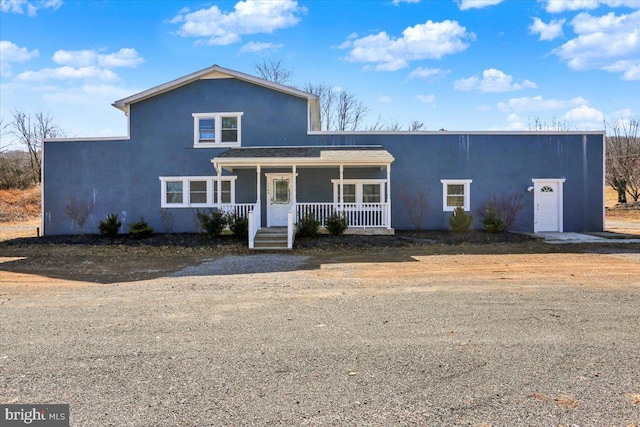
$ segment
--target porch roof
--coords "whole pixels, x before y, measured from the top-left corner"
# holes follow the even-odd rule
[[[212,159],[213,166],[226,168],[241,167],[272,166],[337,166],[341,165],[358,166],[388,166],[395,160],[391,154],[380,146],[321,146],[287,147],[279,146],[277,147],[257,147],[235,148],[228,149]]]

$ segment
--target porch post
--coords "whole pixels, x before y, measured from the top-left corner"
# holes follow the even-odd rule
[[[221,192],[222,194],[221,185],[221,173],[222,171],[220,167],[216,167],[217,179],[217,198],[216,203],[218,204],[218,208],[222,207],[221,206],[222,201]]]
[[[258,165],[256,166],[257,180],[256,200],[256,204],[260,204],[261,198],[261,167],[262,166]]]
[[[340,196],[339,201],[340,207],[340,211],[344,211],[344,187],[344,165],[340,163],[340,181],[339,185],[340,189]]]
[[[391,220],[391,174],[390,169],[391,165],[390,162],[387,166],[387,190],[386,188],[387,196],[387,229],[392,229]]]
[[[297,176],[296,178],[297,173],[297,169],[296,165],[292,165],[292,171],[293,177],[292,186],[292,190],[293,194],[292,199],[294,205],[294,207],[297,202]]]

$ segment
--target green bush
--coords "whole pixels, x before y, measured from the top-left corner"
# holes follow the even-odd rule
[[[335,212],[326,220],[326,224],[325,226],[329,233],[335,236],[340,236],[347,230],[348,226],[348,222],[346,217],[343,213]]]
[[[499,233],[504,231],[507,227],[506,223],[495,209],[491,208],[487,210],[483,222],[485,230],[490,233]]]
[[[297,228],[296,232],[297,236],[302,237],[313,237],[317,236],[320,226],[320,221],[317,220],[313,214],[308,214],[298,221],[296,228]]]
[[[457,207],[454,211],[452,217],[450,217],[449,222],[452,230],[457,231],[467,231],[471,228],[472,222],[472,216],[467,214],[462,207]]]
[[[142,216],[139,221],[129,225],[129,235],[134,238],[143,238],[151,236],[153,234],[153,230],[144,219]]]
[[[109,237],[115,237],[118,233],[119,229],[122,224],[118,219],[118,214],[112,213],[107,215],[106,220],[99,221],[99,230],[101,235]]]
[[[248,218],[246,217],[235,214],[231,214],[226,217],[226,222],[228,225],[231,232],[238,237],[243,239],[248,237]]]
[[[208,212],[203,212],[197,211],[196,216],[200,223],[202,229],[210,236],[214,237],[219,236],[227,224],[227,221],[225,215],[219,211],[213,209]]]

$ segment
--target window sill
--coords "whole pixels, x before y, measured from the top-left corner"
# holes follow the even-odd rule
[[[194,148],[198,149],[201,148],[228,148],[239,147],[242,145],[238,142],[236,143],[199,143],[194,145]]]

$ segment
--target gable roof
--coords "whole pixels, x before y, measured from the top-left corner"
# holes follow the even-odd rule
[[[250,83],[298,97],[307,99],[309,112],[310,130],[320,130],[320,109],[319,98],[317,95],[302,91],[291,87],[276,83],[243,73],[218,66],[217,64],[182,77],[154,87],[125,98],[115,101],[112,105],[121,110],[128,115],[130,105],[172,90],[201,79],[222,78],[235,78]]]

